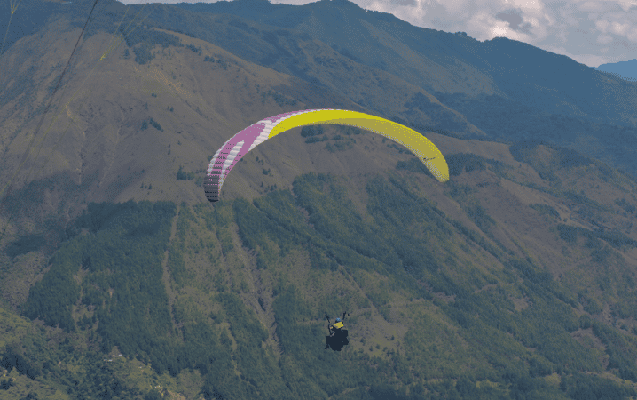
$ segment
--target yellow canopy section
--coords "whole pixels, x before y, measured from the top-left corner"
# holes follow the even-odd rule
[[[421,134],[405,126],[383,118],[369,115],[357,111],[321,109],[287,117],[274,125],[268,138],[271,138],[278,134],[299,126],[321,124],[338,124],[356,126],[360,128],[380,134],[408,148],[425,164],[430,172],[441,182],[449,180],[449,170],[443,155],[433,143]]]

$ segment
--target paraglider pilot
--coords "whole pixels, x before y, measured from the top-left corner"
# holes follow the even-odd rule
[[[344,312],[341,318],[337,317],[334,324],[331,324],[328,316],[326,314],[326,318],[328,323],[328,330],[330,334],[329,336],[326,336],[326,349],[331,348],[337,351],[341,351],[342,347],[349,344],[348,335],[348,331],[343,328],[343,324],[342,319],[344,319],[346,312]]]

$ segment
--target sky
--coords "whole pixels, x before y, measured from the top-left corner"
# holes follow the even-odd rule
[[[530,44],[545,50],[564,55],[590,67],[597,67],[601,64],[637,59],[637,0],[349,0],[364,9],[391,13],[415,26],[453,32],[462,31],[481,41],[500,36]],[[274,4],[307,4],[315,1],[295,0],[270,0]],[[154,3],[178,3],[186,0],[150,1]],[[140,0],[125,0],[124,3],[139,3]]]

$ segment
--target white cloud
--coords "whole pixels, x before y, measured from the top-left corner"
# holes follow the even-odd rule
[[[595,25],[599,31],[600,30],[602,33],[606,33],[610,24],[609,21],[603,20],[597,20],[596,22],[595,20]]]
[[[597,39],[597,43],[604,45],[609,45],[607,44],[612,43],[613,39],[612,36],[608,35],[599,35]]]
[[[623,24],[616,21],[613,21],[611,25],[611,32],[617,35],[619,35],[624,36],[627,29],[628,29],[628,25],[627,24]]]

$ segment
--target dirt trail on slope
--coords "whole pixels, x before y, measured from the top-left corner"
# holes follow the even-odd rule
[[[162,261],[162,282],[166,290],[168,297],[168,303],[169,313],[173,326],[176,326],[176,322],[173,315],[172,308],[176,296],[173,292],[170,283],[170,275],[168,265],[169,256],[170,250],[170,246],[168,246],[168,250],[165,251],[163,260]],[[169,245],[172,242],[176,235],[177,229],[177,223],[179,216],[179,210],[180,208],[178,204],[176,214],[172,221],[171,230],[169,241]]]

